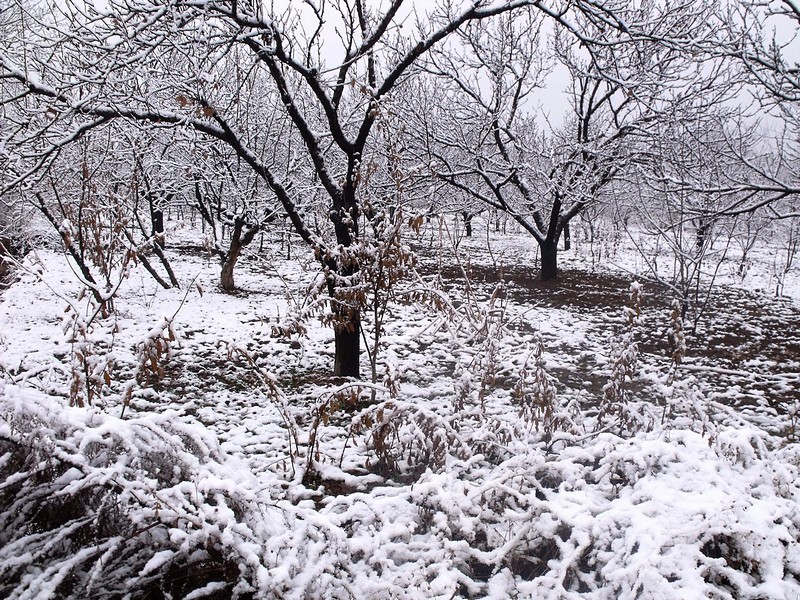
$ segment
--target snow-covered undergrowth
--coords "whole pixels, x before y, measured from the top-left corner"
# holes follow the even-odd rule
[[[3,512],[0,518],[0,588],[6,598],[88,597],[92,598],[141,597],[161,588],[177,597],[193,587],[211,592],[222,588],[215,580],[241,576],[243,584],[234,590],[251,589],[243,581],[259,581],[263,570],[258,542],[282,531],[279,508],[268,506],[269,493],[257,494],[254,477],[221,452],[215,435],[205,428],[176,417],[169,411],[156,415],[145,415],[124,421],[93,410],[67,408],[57,399],[11,385],[1,385],[3,419],[0,428],[3,482],[0,495]],[[268,517],[270,508],[277,513]]]
[[[7,598],[151,597],[160,589],[172,597],[379,598],[526,597],[545,598],[797,598],[800,591],[798,451],[793,447],[770,452],[757,431],[724,429],[711,438],[689,430],[656,430],[624,439],[605,432],[548,452],[516,440],[491,460],[480,454],[456,457],[447,452],[440,464],[403,484],[351,476],[338,494],[320,494],[271,472],[253,473],[222,449],[214,433],[202,425],[170,412],[122,420],[91,410],[65,408],[59,400],[8,384],[0,388],[3,417],[0,432],[2,514],[0,520],[0,591]]]
[[[666,339],[662,355],[636,350],[642,326],[634,311],[617,307],[595,311],[513,302],[514,288],[474,288],[460,298],[439,290],[439,312],[403,301],[389,307],[380,353],[380,380],[370,384],[330,379],[331,333],[308,320],[307,337],[273,338],[276,329],[303,306],[303,291],[314,274],[300,263],[249,256],[239,268],[240,295],[221,294],[214,285],[219,268],[202,256],[172,252],[185,289],[162,291],[133,276],[120,293],[115,316],[94,321],[76,344],[74,324],[79,290],[57,255],[39,252],[40,276],[25,275],[2,296],[0,313],[0,597],[20,598],[753,598],[800,598],[800,456],[792,413],[766,403],[739,411],[734,394],[711,393],[697,370],[675,369]],[[94,405],[78,408],[68,406],[76,368],[92,364],[101,376],[85,371],[81,384],[96,383]],[[142,357],[157,345],[153,362]]]

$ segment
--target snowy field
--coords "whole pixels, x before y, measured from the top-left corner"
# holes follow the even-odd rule
[[[573,250],[562,253],[559,283],[538,283],[534,240],[516,233],[487,236],[483,229],[457,243],[431,224],[406,240],[417,251],[419,278],[399,284],[385,318],[372,383],[370,353],[362,352],[362,382],[332,378],[332,330],[321,325],[307,290],[318,274],[312,258],[295,246],[290,260],[277,238],[244,255],[236,269],[237,293],[224,295],[218,287],[219,267],[187,225],[168,232],[168,254],[183,289],[162,290],[138,267],[122,284],[113,315],[95,316],[63,254],[42,249],[28,255],[15,283],[0,294],[0,594],[5,598],[397,598],[800,599],[800,422],[800,268],[779,271],[780,248],[764,245],[751,255],[746,271],[733,253],[714,267],[717,280],[693,332],[686,322],[685,352],[678,347],[669,293],[646,278],[645,266],[626,239],[588,244],[576,230]],[[306,331],[280,336],[297,323]],[[368,341],[375,323],[364,322]]]

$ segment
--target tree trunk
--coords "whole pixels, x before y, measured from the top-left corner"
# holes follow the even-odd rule
[[[473,233],[472,224],[473,215],[465,212],[462,215],[464,219],[465,230],[465,234],[467,238],[471,238]]]
[[[252,226],[242,235],[245,223],[243,219],[237,218],[231,233],[229,248],[224,260],[222,267],[220,279],[220,284],[223,290],[227,292],[231,292],[235,290],[235,286],[233,272],[243,247],[250,244],[260,229],[258,224]]]
[[[695,241],[696,245],[696,254],[699,258],[704,252],[705,248],[713,221],[701,221],[696,231],[696,237]]]
[[[334,315],[334,333],[335,343],[334,376],[360,378],[360,308],[351,308],[350,303],[346,298],[337,299],[337,290],[334,282],[329,281],[328,290]],[[341,197],[335,200],[330,216],[338,243],[347,249],[358,242],[358,226],[360,215],[359,207],[356,197],[356,160],[351,157],[345,185],[341,193]],[[357,264],[349,264],[335,267],[341,277],[347,278],[355,274],[359,268]]]
[[[555,240],[546,240],[540,243],[541,259],[541,273],[540,277],[542,281],[548,281],[557,279],[557,263],[558,241],[556,238]]]
[[[334,376],[352,377],[356,378],[360,377],[360,318],[358,314],[352,314],[348,315],[342,315],[342,318],[347,320],[340,326],[336,326],[334,331],[335,343]]]
[[[358,308],[352,309],[347,300],[338,294],[333,282],[328,281],[328,293],[332,301],[331,304],[334,317],[333,323],[334,329],[335,353],[334,360],[334,376],[360,378],[360,342],[361,338],[360,321],[360,313]],[[341,274],[346,277],[354,273],[352,267],[343,270]]]
[[[563,228],[564,250],[568,252],[571,248],[571,237],[570,232],[569,223],[565,223]]]
[[[241,251],[241,245],[239,242],[232,239],[229,250],[226,255],[222,267],[220,280],[220,284],[223,290],[227,292],[232,292],[235,290],[235,286],[233,274],[235,266]]]
[[[161,248],[165,248],[164,227],[164,218],[163,207],[162,207],[153,193],[147,194],[150,212],[152,230],[152,235],[155,239],[155,243]]]
[[[332,301],[331,305],[334,316],[334,337],[335,341],[334,376],[360,378],[360,345],[361,337],[359,308],[354,309],[349,306],[349,302],[338,294],[333,282],[328,282],[328,292]],[[347,278],[356,272],[352,266],[342,269],[341,275]]]

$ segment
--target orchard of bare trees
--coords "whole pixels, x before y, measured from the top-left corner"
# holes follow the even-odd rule
[[[800,7],[796,0],[436,0],[1,0],[0,5],[0,457],[0,591],[12,598],[90,598],[313,597],[797,597],[800,572],[790,550],[800,539],[796,500],[800,270]],[[624,525],[628,492],[693,525],[648,541],[646,522]],[[657,486],[676,486],[686,471],[738,502],[732,509],[710,497],[687,509],[679,490],[660,506]],[[593,511],[607,517],[593,528],[569,511]],[[769,471],[769,492],[755,492],[753,482]],[[771,524],[757,521],[758,509],[776,515]],[[686,538],[683,550],[663,540]],[[585,499],[569,499],[584,484]]]
[[[145,248],[161,255],[164,205],[181,204],[198,210],[222,263],[221,288],[234,290],[233,270],[240,250],[280,216],[314,254],[324,272],[329,315],[335,334],[335,374],[359,376],[360,317],[366,303],[359,272],[368,270],[376,223],[399,210],[407,217],[492,210],[506,214],[528,232],[539,247],[541,279],[556,279],[559,241],[569,246],[569,222],[597,205],[608,214],[625,206],[663,233],[685,219],[692,223],[697,253],[721,219],[760,211],[791,219],[798,182],[791,142],[797,134],[797,73],[789,58],[798,8],[788,0],[775,6],[749,3],[711,4],[495,2],[447,3],[428,10],[398,2],[374,6],[357,2],[305,2],[282,9],[237,2],[12,3],[2,9],[5,43],[2,50],[4,195],[7,213],[32,205],[59,231],[99,303],[106,302],[113,287],[108,274],[93,274],[87,262],[86,222],[107,218],[109,230],[138,254],[159,282],[171,285],[144,256]],[[673,214],[665,221],[652,213],[660,205]],[[65,227],[77,228],[75,241]]]

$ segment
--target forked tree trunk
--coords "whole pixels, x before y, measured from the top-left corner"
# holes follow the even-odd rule
[[[220,285],[224,291],[231,292],[235,290],[235,284],[233,275],[235,266],[241,253],[242,248],[252,242],[260,227],[257,225],[253,226],[242,235],[242,232],[245,224],[244,220],[237,218],[232,232],[228,251],[223,262],[220,279]]]

